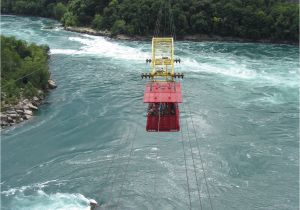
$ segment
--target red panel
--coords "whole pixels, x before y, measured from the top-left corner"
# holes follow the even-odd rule
[[[175,102],[180,103],[182,102],[181,85],[180,83],[172,82],[151,82],[146,85],[146,88],[144,94],[144,102],[147,103],[167,102]]]
[[[176,110],[175,114],[171,115],[172,114],[166,115],[159,115],[161,116],[155,115],[154,116],[149,114],[148,114],[147,118],[147,122],[146,129],[148,132],[176,132],[180,130],[179,121],[179,111],[177,103],[176,106]]]

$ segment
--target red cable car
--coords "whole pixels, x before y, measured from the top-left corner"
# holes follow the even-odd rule
[[[148,78],[153,80],[147,84],[144,94],[144,103],[148,103],[147,120],[146,131],[151,132],[176,132],[180,130],[179,115],[179,110],[178,103],[182,102],[181,88],[181,84],[179,82],[175,82],[174,78],[183,78],[183,74],[174,73],[174,62],[180,62],[179,58],[174,60],[173,56],[174,52],[173,41],[173,38],[152,38],[152,59],[146,59],[147,62],[151,63],[152,69],[151,73],[147,74],[142,74],[142,78]]]

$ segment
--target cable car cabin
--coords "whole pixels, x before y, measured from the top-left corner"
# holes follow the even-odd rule
[[[147,123],[146,130],[150,132],[175,132],[180,130],[178,103],[182,103],[181,87],[180,83],[175,81],[176,78],[183,78],[183,73],[175,73],[174,68],[174,63],[180,62],[180,59],[174,59],[174,42],[173,37],[152,37],[152,58],[145,61],[151,65],[151,73],[143,73],[140,77],[152,80],[146,84],[146,88],[144,94],[144,103],[148,103]]]
[[[149,132],[164,132],[162,131],[169,132],[176,132],[180,130],[179,121],[179,113],[178,104],[176,103],[149,103],[148,109],[147,120],[146,130]]]
[[[144,97],[144,102],[149,103],[148,107],[147,116],[147,121],[146,130],[150,132],[176,132],[180,130],[179,119],[179,112],[178,103],[182,103],[181,88],[180,83],[172,82],[149,82],[146,86]]]

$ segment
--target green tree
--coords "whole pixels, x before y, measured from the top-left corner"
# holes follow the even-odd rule
[[[69,12],[66,12],[62,18],[62,22],[64,26],[77,26],[79,22],[78,19],[78,17],[71,12],[67,11]]]
[[[111,29],[112,34],[117,34],[124,33],[125,31],[125,26],[126,24],[124,20],[116,20]]]
[[[53,9],[53,14],[56,19],[60,20],[64,15],[67,10],[66,6],[62,3],[60,2],[56,4]]]
[[[207,33],[209,31],[208,24],[207,16],[202,12],[199,12],[198,14],[191,16],[191,23],[193,32],[203,33]]]
[[[48,57],[49,47],[44,45],[42,46],[38,46],[34,44],[29,44],[25,41],[17,40],[13,37],[9,37],[1,36],[1,89],[2,91],[1,96],[3,103],[12,103],[16,102],[20,96],[32,96],[37,93],[37,89],[45,89],[47,86],[47,82],[50,76],[48,69],[48,63],[49,55]]]
[[[93,20],[92,24],[93,28],[100,30],[103,29],[103,18],[100,14],[96,14]]]
[[[168,1],[164,0],[3,0],[1,6],[2,13],[11,13],[52,17],[59,20],[66,26],[86,26],[98,29],[104,29],[118,31],[132,35],[148,35],[152,34],[156,26],[156,19],[161,8],[162,10],[162,15],[159,29],[162,34],[170,24],[170,11],[172,11],[176,30],[176,34],[182,35],[202,33],[226,36],[234,36],[243,38],[258,39],[284,40],[297,42],[299,38],[299,3],[290,3],[294,1],[276,0],[172,0],[171,8],[167,5]],[[119,20],[124,20],[126,24],[120,30],[120,26],[114,24]]]

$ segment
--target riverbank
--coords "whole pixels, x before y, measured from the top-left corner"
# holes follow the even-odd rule
[[[38,110],[38,107],[41,103],[49,89],[57,88],[54,81],[50,79],[49,61],[50,57],[50,49],[48,45],[38,45],[34,43],[30,43],[12,36],[7,36],[1,35],[1,93],[1,128],[7,127],[31,118],[34,111]]]
[[[38,111],[40,105],[43,104],[46,94],[49,90],[57,88],[57,87],[56,83],[52,80],[48,80],[48,85],[46,89],[44,90],[39,90],[37,91],[37,95],[30,98],[26,97],[20,97],[20,98],[16,104],[3,104],[1,108],[0,118],[1,120],[1,127],[2,129],[30,119],[34,116],[34,112]]]
[[[282,40],[260,39],[255,40],[236,37],[225,37],[217,35],[197,34],[196,35],[192,35],[176,36],[177,40],[182,41],[192,41],[196,42],[209,41],[219,41],[217,42],[225,41],[229,42],[252,43],[263,43],[276,44],[280,44],[299,45],[299,42],[294,42]],[[136,36],[138,35],[131,36],[123,34],[121,34],[113,35],[110,31],[104,30],[106,31],[100,31],[87,27],[64,27],[65,30],[80,33],[92,35],[97,36],[102,36],[120,40],[137,41],[148,41],[152,39],[152,36]]]

